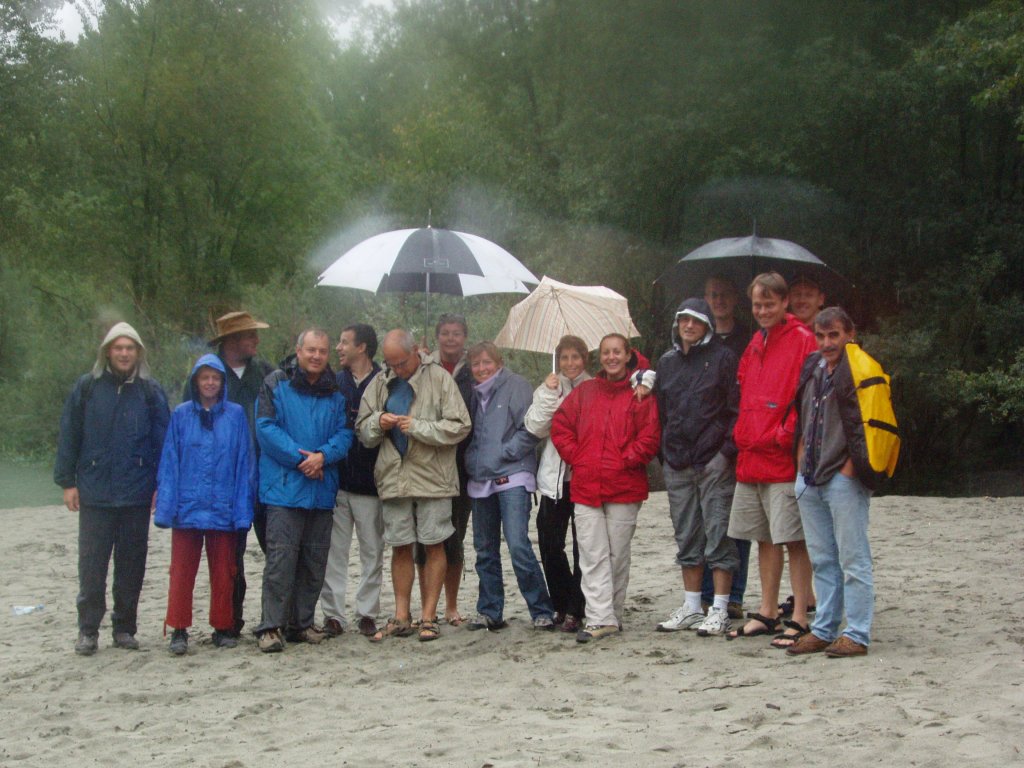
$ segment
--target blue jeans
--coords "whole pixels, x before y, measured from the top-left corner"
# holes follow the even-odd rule
[[[855,478],[836,473],[828,483],[822,486],[807,486],[802,476],[797,477],[795,489],[807,546],[813,569],[814,587],[817,598],[817,612],[810,629],[818,638],[831,642],[837,638],[845,610],[847,625],[844,634],[854,641],[865,646],[869,644],[874,602],[872,563],[868,534],[870,492]]]
[[[484,498],[472,499],[473,540],[476,551],[476,571],[480,580],[477,612],[495,621],[503,620],[504,598],[504,586],[500,554],[501,533],[503,529],[520,591],[526,601],[532,619],[553,616],[553,608],[543,575],[528,536],[528,529],[531,504],[530,495],[523,487],[515,487]]]

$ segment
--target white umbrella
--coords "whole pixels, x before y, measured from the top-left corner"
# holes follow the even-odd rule
[[[511,308],[506,322],[495,339],[495,345],[507,348],[538,352],[553,352],[562,336],[569,334],[582,338],[590,350],[597,349],[602,337],[610,333],[620,333],[629,339],[641,335],[630,318],[627,299],[609,288],[601,286],[573,286],[545,277],[529,296]]]
[[[343,254],[320,275],[317,285],[355,288],[377,293],[404,292],[465,296],[493,293],[529,293],[529,285],[538,284],[537,278],[511,254],[496,244],[479,236],[461,232],[429,227],[386,232],[366,239]]]

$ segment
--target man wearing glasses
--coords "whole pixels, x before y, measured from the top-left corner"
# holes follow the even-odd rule
[[[400,329],[391,331],[383,338],[382,355],[387,367],[384,373],[375,377],[364,394],[356,424],[360,441],[368,448],[380,447],[374,473],[383,510],[385,543],[392,547],[392,578],[396,606],[395,615],[375,637],[412,635],[411,596],[415,573],[413,549],[417,543],[423,546],[426,556],[422,572],[420,641],[438,638],[437,607],[447,565],[443,542],[452,535],[451,499],[459,494],[459,480],[456,465],[456,445],[470,432],[470,417],[454,379],[438,363],[422,358],[410,332]]]

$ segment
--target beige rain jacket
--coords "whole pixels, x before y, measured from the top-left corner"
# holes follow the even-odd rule
[[[470,417],[454,379],[439,364],[425,359],[408,381],[414,392],[410,414],[412,421],[408,451],[403,459],[388,435],[381,428],[379,423],[388,395],[388,383],[397,377],[393,371],[383,371],[374,378],[363,395],[356,423],[358,437],[365,447],[380,447],[374,473],[379,497],[383,500],[399,498],[438,498],[453,497],[459,495],[459,484],[456,466],[456,445],[471,431]]]

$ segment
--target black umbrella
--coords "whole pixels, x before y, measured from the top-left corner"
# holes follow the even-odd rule
[[[654,283],[665,292],[667,300],[703,295],[705,282],[710,277],[729,279],[741,294],[757,274],[770,271],[778,272],[790,283],[800,276],[815,282],[829,298],[830,303],[839,301],[853,286],[844,276],[832,269],[807,249],[791,241],[754,236],[718,239],[701,246],[665,270]]]

